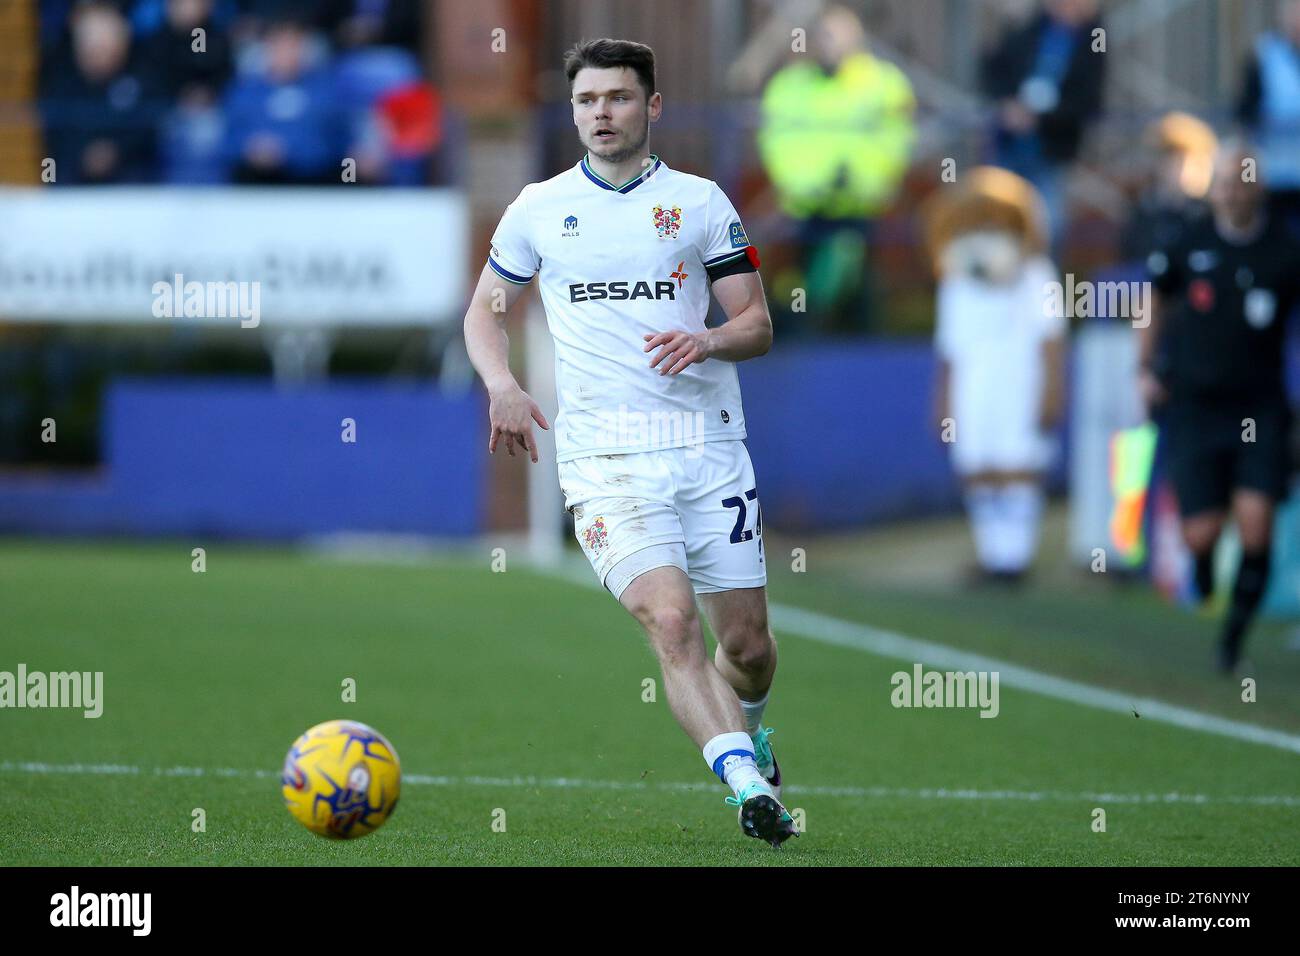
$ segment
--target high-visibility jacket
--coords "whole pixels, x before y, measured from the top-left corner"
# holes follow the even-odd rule
[[[913,111],[915,101],[909,81],[899,68],[864,51],[847,56],[832,75],[825,73],[815,61],[798,62],[780,69],[768,82],[762,95],[762,123],[758,137],[759,154],[786,213],[801,218],[816,214],[830,218],[875,216],[890,202],[905,171],[914,138]]]

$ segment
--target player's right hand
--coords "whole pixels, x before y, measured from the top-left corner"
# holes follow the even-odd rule
[[[491,427],[489,453],[494,455],[498,440],[504,439],[509,455],[515,456],[515,443],[528,452],[534,464],[538,461],[537,445],[532,432],[532,425],[534,421],[544,429],[549,430],[549,425],[536,402],[525,392],[516,385],[499,392],[490,392],[490,405],[489,412]]]

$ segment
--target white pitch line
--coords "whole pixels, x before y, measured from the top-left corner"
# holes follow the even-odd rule
[[[1150,698],[1142,698],[1046,674],[983,655],[782,604],[772,604],[769,610],[773,627],[810,639],[879,655],[959,671],[998,671],[1001,685],[1116,713],[1132,714],[1134,709],[1145,719],[1273,747],[1300,754],[1300,736],[1254,724],[1218,717]]]
[[[1119,714],[1139,713],[1141,718],[1300,754],[1300,735],[1245,722],[1214,716],[1151,698],[1144,698],[1047,674],[994,658],[789,605],[769,603],[769,617],[774,628],[808,639],[880,656],[960,671],[998,671],[1000,684],[1048,697]],[[539,574],[590,589],[603,590],[584,559],[576,559],[553,566],[527,561],[529,569]]]
[[[1212,795],[1174,792],[1135,794],[1100,792],[1031,791],[1006,789],[986,790],[967,788],[908,788],[807,785],[789,785],[784,792],[795,795],[855,798],[887,798],[933,800],[1038,802],[1077,802],[1123,804],[1223,804],[1300,807],[1300,796],[1280,795]],[[514,776],[510,777],[434,775],[403,773],[403,784],[445,787],[474,786],[525,789],[570,789],[583,790],[708,792],[719,788],[707,783],[601,780],[565,777]],[[148,768],[121,764],[57,763],[0,761],[0,773],[198,777],[278,779],[280,773],[265,769],[208,768],[179,766]]]
[[[1217,717],[1150,698],[1142,698],[1054,676],[986,656],[789,605],[769,603],[769,617],[773,628],[808,639],[876,655],[958,671],[999,671],[999,684],[1115,713],[1132,714],[1135,708],[1142,718],[1268,746],[1300,754],[1300,736],[1254,724]],[[585,575],[575,562],[552,568],[534,564],[529,567],[539,573],[591,588],[600,586],[584,561]]]

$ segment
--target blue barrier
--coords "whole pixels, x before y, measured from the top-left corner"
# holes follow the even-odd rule
[[[484,438],[486,413],[481,392],[450,398],[427,386],[339,382],[281,391],[268,382],[227,379],[121,380],[111,385],[106,396],[103,425],[105,468],[95,477],[60,475],[5,477],[0,481],[0,529],[8,531],[105,534],[207,534],[235,537],[284,538],[337,531],[404,532],[444,536],[469,536],[482,531],[487,492]],[[356,422],[356,442],[342,441],[345,417]]]
[[[823,343],[778,348],[760,361],[740,365],[748,435],[747,443],[754,461],[765,522],[777,528],[835,529],[889,517],[953,509],[960,499],[942,446],[930,425],[934,357],[929,344]]]
[[[767,357],[739,366],[748,430],[747,445],[754,460],[765,522],[783,530],[832,530],[896,518],[953,512],[960,507],[960,490],[931,414],[936,358],[928,340],[898,342],[826,342],[775,348]],[[1064,486],[1065,462],[1061,454],[1048,477],[1053,490]]]
[[[207,534],[237,537],[286,538],[344,530],[466,536],[484,531],[488,487],[485,445],[487,415],[482,391],[450,399],[430,387],[342,381],[282,391],[265,381],[219,379],[117,380],[106,394],[103,429],[105,466],[97,475],[0,476],[0,531],[128,535]],[[783,346],[761,360],[740,365],[752,457],[755,463],[765,521],[782,530],[832,530],[903,517],[951,512],[960,507],[959,489],[930,417],[935,358],[928,341],[903,342],[832,342]],[[356,420],[356,444],[341,441],[341,420]],[[1063,461],[1052,474],[1052,487],[1062,487]]]
[[[931,412],[936,357],[930,342],[831,342],[779,347],[757,362],[740,365],[749,451],[758,477],[759,501],[763,501],[763,522],[786,531],[827,531],[891,519],[951,512],[961,507],[961,492]],[[1060,489],[1065,473],[1062,459],[1050,474],[1050,485]]]

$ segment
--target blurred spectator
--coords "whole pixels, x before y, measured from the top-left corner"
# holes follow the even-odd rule
[[[980,167],[964,175],[958,185],[942,187],[926,209],[929,246],[939,279],[935,341],[939,359],[936,395],[936,429],[951,451],[952,464],[961,479],[980,568],[984,577],[1001,582],[1018,582],[1028,570],[1036,550],[1043,500],[1043,482],[1054,450],[1049,433],[1061,420],[1064,404],[1065,311],[1045,308],[1049,288],[1058,281],[1057,270],[1045,254],[1046,228],[1041,199],[1027,180],[999,168]]]
[[[214,0],[166,0],[164,23],[146,44],[150,66],[159,73],[158,86],[171,101],[176,102],[210,105],[217,101],[232,72],[232,55],[230,42],[213,17]],[[194,35],[195,29],[203,32],[197,40]]]
[[[441,143],[441,106],[436,91],[422,80],[413,57],[407,51],[394,48],[379,48],[347,54],[339,63],[337,73],[338,103],[344,114],[348,139],[347,154],[357,160],[357,181],[363,183],[415,186],[427,182],[431,156]]]
[[[339,50],[345,50],[368,46],[400,47],[413,52],[418,50],[421,37],[421,12],[418,0],[324,0],[318,21]]]
[[[336,89],[332,73],[323,65],[322,49],[312,44],[312,35],[300,19],[286,18],[271,22],[266,29],[259,56],[241,70],[227,92],[224,105],[227,121],[226,148],[236,182],[266,184],[316,184],[340,181],[344,134],[334,100]]]
[[[799,221],[800,275],[777,280],[773,300],[790,301],[788,293],[796,287],[806,288],[809,300],[808,323],[828,329],[862,331],[869,327],[871,291],[869,249],[875,218],[891,203],[906,169],[914,135],[912,117],[914,99],[910,83],[899,68],[869,52],[861,22],[848,8],[834,6],[822,14],[810,43],[812,56],[802,55],[771,77],[762,94],[762,119],[758,137],[759,153],[783,211]]]
[[[1268,181],[1272,206],[1295,231],[1300,225],[1300,0],[1291,0],[1282,9],[1280,33],[1264,33],[1256,39],[1254,53],[1246,68],[1245,77],[1236,116],[1250,131],[1259,151],[1259,164],[1262,177]]]
[[[144,182],[153,176],[155,157],[155,126],[159,106],[149,72],[133,54],[129,24],[114,4],[96,2],[77,5],[70,23],[70,44],[54,52],[46,65],[42,107],[48,150],[56,162],[57,181],[64,184]]]
[[[222,145],[224,123],[219,104],[233,67],[230,42],[213,17],[214,0],[166,0],[164,24],[148,41],[149,62],[158,75],[157,85],[168,100],[169,111],[162,126],[160,147],[164,181],[176,183],[210,183],[223,181],[226,177]]]
[[[337,100],[346,127],[347,155],[356,159],[358,182],[400,185],[421,185],[429,180],[430,161],[442,138],[440,101],[435,90],[423,81],[420,63],[411,49],[419,33],[419,10],[413,3],[342,0],[328,5],[320,20],[331,28],[342,48],[336,64]]]
[[[51,152],[60,163],[59,180],[65,182],[278,183],[339,182],[344,158],[354,159],[357,182],[417,186],[426,183],[443,138],[441,100],[424,78],[417,55],[423,11],[415,0],[331,0],[323,4],[297,0],[49,0],[41,9],[43,110]],[[330,31],[339,47],[335,53],[317,28]]]
[[[1046,0],[1041,12],[1024,26],[1009,30],[983,63],[983,88],[998,104],[995,138],[996,162],[1028,179],[1044,197],[1053,237],[1060,237],[1066,225],[1065,172],[1078,155],[1084,129],[1101,109],[1105,56],[1092,52],[1093,32],[1101,27],[1097,0]]]
[[[1151,251],[1167,247],[1189,220],[1200,218],[1209,212],[1205,200],[1211,177],[1214,155],[1218,145],[1217,138],[1209,126],[1195,117],[1181,112],[1171,112],[1149,127],[1144,136],[1146,163],[1145,179],[1121,238],[1121,260],[1126,263],[1144,262]]]

